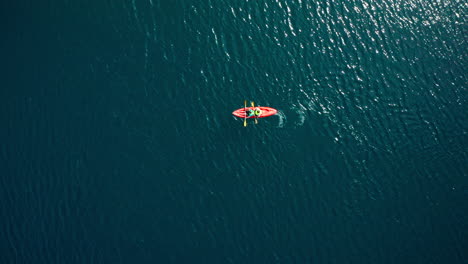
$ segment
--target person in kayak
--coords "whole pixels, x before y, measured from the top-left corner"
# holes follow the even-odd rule
[[[262,114],[262,110],[261,112],[260,108],[255,108],[254,113],[255,116],[258,117]]]
[[[247,112],[247,117],[251,117],[253,116],[258,117],[260,116],[262,112],[259,108],[254,108],[256,109],[249,109]]]

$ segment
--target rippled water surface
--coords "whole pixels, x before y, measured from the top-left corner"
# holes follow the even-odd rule
[[[464,1],[386,0],[313,1],[305,0],[173,0],[133,0],[125,1],[21,1],[2,4],[3,56],[0,115],[2,121],[0,155],[1,263],[467,263],[468,180],[466,16],[468,6]],[[278,115],[250,122],[246,128],[230,113],[243,106],[244,100],[278,109]]]

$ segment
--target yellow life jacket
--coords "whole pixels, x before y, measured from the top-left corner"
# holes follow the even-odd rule
[[[259,108],[255,108],[254,113],[255,116],[259,116],[263,113],[262,112]]]

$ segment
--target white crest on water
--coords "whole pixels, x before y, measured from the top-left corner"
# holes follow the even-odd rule
[[[284,124],[286,120],[287,119],[285,114],[281,111],[279,109],[276,115],[280,118],[278,118],[279,122],[277,127],[279,128],[283,128],[284,126]]]

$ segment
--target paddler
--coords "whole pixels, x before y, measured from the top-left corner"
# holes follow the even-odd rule
[[[249,109],[247,112],[247,117],[251,117],[253,116],[258,117],[260,116],[262,112],[259,108],[254,108],[256,109]]]

